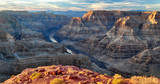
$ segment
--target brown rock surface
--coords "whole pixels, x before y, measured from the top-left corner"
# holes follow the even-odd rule
[[[98,83],[103,84],[107,83],[108,80],[112,78],[112,77],[107,76],[105,75],[101,75],[95,72],[85,69],[80,69],[74,66],[63,66],[59,65],[57,66],[53,65],[53,66],[40,67],[33,69],[27,69],[25,70],[20,74],[16,76],[14,76],[10,79],[6,81],[3,83],[1,84],[7,84],[9,83],[14,84],[18,83],[18,84],[22,83],[25,84],[23,83],[32,84],[71,84],[69,83],[74,84],[83,84]]]
[[[112,77],[105,75],[99,74],[95,72],[85,69],[80,69],[74,66],[66,66],[56,65],[58,66],[53,65],[51,66],[45,66],[36,68],[32,68],[26,69],[20,74],[16,76],[13,76],[9,79],[2,83],[3,84],[160,84],[160,80],[158,78],[152,77],[149,78],[145,77],[137,77],[135,76],[129,79],[126,79],[121,76],[122,75],[115,74],[114,77]]]

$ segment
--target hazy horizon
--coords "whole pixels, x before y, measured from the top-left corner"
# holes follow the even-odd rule
[[[7,0],[1,0],[0,3],[0,9],[3,10],[26,11],[45,11],[49,10],[60,11],[66,11],[70,10],[75,11],[81,11],[98,10],[119,10],[123,11],[138,10],[156,11],[160,11],[160,0],[127,0],[94,0],[33,0],[13,0],[15,1]]]

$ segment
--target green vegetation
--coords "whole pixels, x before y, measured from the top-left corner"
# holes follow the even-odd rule
[[[160,82],[158,78],[152,77],[145,77],[137,76],[133,76],[133,78],[132,76],[129,82],[129,83],[134,84],[160,84]]]
[[[53,79],[50,83],[51,84],[65,84],[64,80],[59,78],[57,78]]]
[[[40,73],[36,72],[34,73],[32,73],[32,74],[29,78],[33,80],[38,78],[42,78],[44,76]]]
[[[15,77],[15,75],[12,75],[11,78]]]
[[[121,75],[117,74],[115,74],[113,80],[112,79],[112,84],[126,84],[125,80]]]
[[[103,75],[108,76],[106,73]]]
[[[126,84],[124,79],[122,78],[115,78],[112,80],[112,84]]]

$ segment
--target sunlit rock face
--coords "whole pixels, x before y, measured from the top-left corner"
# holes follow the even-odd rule
[[[62,27],[63,28],[59,30],[56,36],[60,38],[61,39],[66,40],[64,39],[71,41],[75,41],[79,40],[78,41],[89,37],[93,35],[100,34],[102,34],[108,31],[120,17],[123,17],[131,15],[139,15],[142,13],[140,12],[128,12],[112,11],[89,11],[82,17],[78,17],[72,18],[72,20],[66,25]]]
[[[9,84],[7,83],[16,84],[35,84],[159,84],[160,82],[160,80],[158,78],[152,77],[146,77],[136,76],[129,78],[125,78],[118,74],[115,74],[112,78],[111,76],[107,76],[107,74],[101,74],[94,72],[90,70],[84,69],[79,69],[78,67],[72,66],[71,66],[54,65],[50,66],[43,66],[36,68],[29,68],[24,70],[21,74],[14,76],[14,75],[9,79],[2,83],[3,84]]]
[[[81,51],[85,52],[94,57],[100,61],[105,62],[108,70],[112,72],[122,73],[126,76],[137,75],[147,75],[160,76],[159,73],[159,64],[160,63],[156,62],[153,64],[149,62],[147,63],[139,66],[138,70],[137,71],[136,65],[139,61],[134,61],[134,63],[122,63],[125,61],[134,57],[143,52],[149,49],[153,49],[160,46],[160,15],[159,17],[160,12],[136,12],[124,11],[126,12],[120,11],[89,11],[89,12],[85,14],[82,18],[78,20],[74,20],[75,18],[70,22],[70,24],[65,25],[57,34],[58,36],[63,38],[62,43],[68,44]],[[149,69],[149,67],[156,67],[155,72],[158,72],[153,74],[153,70]],[[158,54],[153,54],[152,57],[156,57],[160,55],[160,52],[156,53]],[[133,67],[136,72],[132,71],[132,67]],[[119,67],[118,66],[119,64],[124,65]],[[73,42],[72,44],[70,43],[70,44],[67,42]],[[116,66],[116,68],[112,66],[112,65]],[[149,52],[147,55],[150,56]],[[144,67],[145,65],[145,71],[144,69],[143,71]],[[145,72],[146,73],[141,73],[141,72]],[[96,32],[92,31],[96,30]]]
[[[91,53],[105,55],[108,57],[115,58],[129,58],[137,54],[141,51],[159,46],[160,37],[159,32],[160,34],[159,26],[160,26],[158,22],[160,19],[160,18],[156,16],[155,12],[150,12],[149,14],[147,13],[142,13],[142,15],[138,16],[129,16],[121,18],[118,20],[116,22],[110,30],[105,34],[101,35],[93,36],[85,40],[83,40],[80,42],[79,42],[81,46],[80,47],[82,46],[87,50],[89,46],[91,50],[87,52]],[[150,22],[150,18],[153,14],[155,15],[152,17],[157,17],[152,21],[157,21],[157,24]],[[91,44],[87,46],[86,46],[87,44]],[[95,52],[94,50],[95,48]],[[101,52],[103,53],[100,53]]]

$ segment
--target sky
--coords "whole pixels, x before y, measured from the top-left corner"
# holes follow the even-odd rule
[[[60,11],[69,11],[67,10],[80,11],[97,10],[121,10],[125,11],[132,10],[141,10],[156,11],[160,11],[160,0],[0,0],[0,10],[10,10],[31,11],[45,11],[49,10]]]

